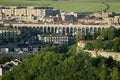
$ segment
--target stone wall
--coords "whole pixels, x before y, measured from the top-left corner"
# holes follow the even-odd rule
[[[99,55],[103,56],[107,58],[111,56],[114,60],[120,61],[120,51],[119,53],[115,52],[108,52],[102,51],[98,51],[98,55]],[[96,52],[94,51],[83,50],[86,52],[90,52],[90,53],[92,57],[96,57]]]

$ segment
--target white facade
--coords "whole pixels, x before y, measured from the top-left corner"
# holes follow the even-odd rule
[[[68,36],[58,35],[50,35],[44,36],[38,35],[38,40],[39,40],[46,43],[52,43],[57,44],[68,43],[69,41],[69,37]]]
[[[2,76],[2,68],[0,66],[0,76]]]

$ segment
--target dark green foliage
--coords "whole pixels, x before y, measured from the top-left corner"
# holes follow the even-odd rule
[[[93,50],[93,46],[95,46],[91,43],[86,43],[85,48],[85,49],[92,50]]]
[[[92,40],[93,38],[91,34],[89,33],[88,32],[85,36],[85,40]]]
[[[77,50],[76,52],[77,48],[76,50],[77,44],[75,44],[71,46],[67,53],[67,55],[72,55],[76,54]]]
[[[50,45],[47,46],[42,50],[47,51],[59,53],[64,53],[64,54],[68,51],[69,47],[68,49],[67,45],[61,45],[63,44],[59,45],[54,45],[50,46]]]
[[[77,42],[81,40],[90,40],[94,39],[94,36],[87,32],[86,34],[83,32],[79,32],[81,31],[77,32],[76,38],[76,42]]]
[[[50,49],[50,46],[49,46],[39,52],[38,54],[34,55],[28,55],[24,61],[18,67],[14,68],[11,72],[7,72],[2,78],[2,80],[119,80],[120,78],[120,71],[119,73],[120,67],[120,62],[117,62],[115,61],[110,57],[107,59],[103,57],[93,58],[91,58],[89,54],[85,52],[79,52],[78,54],[74,54],[77,52],[73,49],[75,49],[75,45],[74,45],[68,50],[67,54],[59,54],[55,52],[54,47],[53,45]],[[58,49],[60,47],[59,45]]]
[[[99,50],[103,47],[103,40],[101,39],[97,39],[93,42],[93,46],[94,50],[98,51]]]
[[[110,28],[107,28],[100,31],[95,32],[95,36],[94,34],[95,39],[100,35],[102,35],[104,38],[104,40],[112,40],[116,37],[119,37],[120,36],[119,33],[119,29],[114,28],[116,27],[111,26]]]
[[[113,40],[113,50],[117,52],[120,52],[120,38],[117,38]]]
[[[13,59],[15,58],[11,56],[12,57],[6,57],[0,56],[0,64],[4,64],[4,63],[12,60]]]
[[[23,39],[23,35],[18,35],[16,41],[19,42]]]
[[[108,51],[111,50],[112,50],[113,43],[111,42],[113,41],[107,41],[103,42],[104,46],[103,44],[103,49]]]
[[[85,40],[85,33],[84,33],[80,31],[78,31],[76,37],[76,42],[78,42],[80,40]]]
[[[107,28],[103,30],[99,31],[96,32],[93,36],[92,40],[95,40],[91,43],[87,43],[85,47],[86,49],[91,50],[96,50],[96,52],[99,50],[112,51],[116,52],[120,52],[120,29],[117,29],[113,27],[109,27],[111,28]],[[102,40],[96,38],[100,35],[104,37],[104,39],[100,39]]]
[[[118,72],[118,68],[113,68],[111,75],[111,80],[120,80],[120,75],[119,77],[120,73]]]

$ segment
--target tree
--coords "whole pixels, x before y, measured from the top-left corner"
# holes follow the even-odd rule
[[[111,26],[108,30],[108,34],[107,32],[108,38],[109,40],[113,40],[116,36],[117,30],[116,28]]]
[[[77,53],[77,48],[76,50],[77,44],[73,44],[75,45],[72,45],[69,49],[67,53],[69,55],[73,55]]]
[[[23,35],[19,34],[21,35],[18,35],[16,39],[18,42],[22,40],[23,40]]]
[[[88,32],[85,36],[85,40],[92,40],[92,35],[89,33]]]
[[[93,47],[93,43],[86,43],[85,48],[86,49],[91,50],[95,49]]]
[[[103,40],[101,39],[96,39],[93,43],[94,50],[96,51],[96,56],[98,56],[98,51],[102,49],[103,44]]]
[[[120,80],[120,76],[118,75],[120,75],[117,68],[113,68],[113,70],[111,74],[111,80]]]
[[[76,35],[76,40],[77,42],[81,40],[85,40],[85,33],[84,33],[80,31],[78,31]]]
[[[67,53],[68,49],[68,46],[66,45],[60,44],[62,45],[54,45],[50,46],[50,45],[47,46],[42,50],[47,51],[59,53],[65,53],[63,54]]]
[[[120,52],[120,38],[115,38],[113,41],[113,51],[118,52]]]
[[[4,76],[3,75],[2,80],[90,80],[119,80],[120,78],[119,74],[120,74],[119,70],[120,64],[120,62],[114,61],[113,59],[109,58],[107,59],[103,57],[99,57],[95,58],[90,57],[89,53],[81,51],[82,52],[78,52],[78,54],[74,54],[76,53],[75,48],[75,46],[72,46],[72,48],[70,48],[68,52],[73,54],[69,55],[70,54],[59,54],[53,51],[49,51],[49,49],[47,50],[48,49],[41,50],[38,54],[34,55],[28,55],[22,63],[18,66],[14,68],[13,69],[12,71],[8,72],[6,72]],[[54,48],[53,49],[54,51]],[[111,65],[113,66],[110,66]]]
[[[112,41],[104,41],[103,44],[103,49],[106,50],[110,50],[111,52],[113,44]]]
[[[101,36],[101,30],[99,30],[95,32],[93,36],[92,34],[92,39],[95,40],[100,34]]]
[[[107,80],[108,76],[108,71],[106,67],[103,67],[105,68],[100,69],[100,73],[99,74],[100,80]]]
[[[116,34],[118,38],[119,36],[120,38],[120,28],[118,29],[117,30]]]
[[[0,56],[0,64],[4,64],[4,63],[12,60],[13,59],[15,58],[11,56],[10,57],[6,57]]]

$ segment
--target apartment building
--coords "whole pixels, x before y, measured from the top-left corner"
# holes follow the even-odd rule
[[[2,77],[7,71],[11,71],[14,67],[19,65],[21,62],[21,60],[19,59],[15,59],[13,60],[9,61],[11,62],[7,62],[4,64],[0,64],[0,77]]]
[[[1,17],[4,17],[2,18],[6,20],[16,19],[20,19],[23,18],[27,20],[29,19],[29,21],[32,21],[32,18],[39,17],[43,17],[54,16],[52,15],[57,16],[55,15],[59,14],[59,10],[55,9],[54,9],[51,7],[40,7],[36,6],[38,7],[32,6],[27,6],[29,7],[23,6],[1,6],[0,8],[0,18],[2,19]]]
[[[0,28],[0,39],[4,39],[15,38],[20,34],[20,30],[11,28]]]
[[[69,44],[67,45],[72,44],[75,42],[75,38],[72,36],[63,35],[59,34],[51,34],[49,35],[39,35],[37,36],[39,41],[41,41],[47,44]]]
[[[77,21],[78,17],[78,14],[73,12],[65,13],[66,12],[61,12],[61,17],[63,21],[73,21],[73,22]]]

